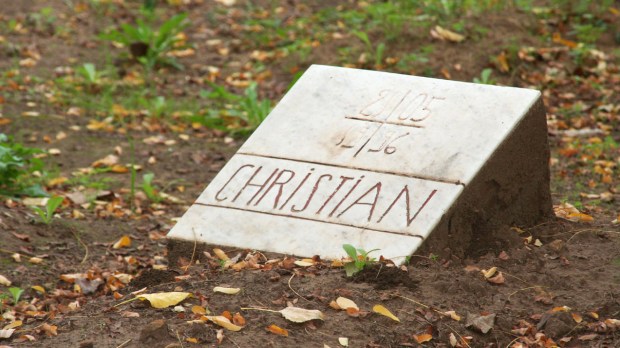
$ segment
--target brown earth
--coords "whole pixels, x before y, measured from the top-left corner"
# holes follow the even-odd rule
[[[66,199],[59,216],[48,226],[36,221],[35,214],[18,200],[5,198],[0,208],[0,272],[26,291],[17,307],[5,298],[1,312],[22,315],[23,323],[10,339],[0,339],[0,345],[32,347],[181,347],[204,346],[242,347],[339,347],[338,337],[348,337],[350,347],[451,347],[450,338],[472,337],[460,346],[483,347],[543,347],[552,340],[563,347],[620,347],[620,330],[604,320],[620,319],[620,228],[611,222],[618,217],[618,148],[609,149],[605,157],[617,162],[611,183],[595,185],[601,178],[581,154],[565,154],[568,141],[558,119],[579,130],[604,123],[591,112],[579,119],[561,120],[560,106],[576,99],[591,105],[584,110],[592,111],[602,103],[619,104],[617,83],[620,78],[614,59],[605,60],[607,71],[594,81],[570,60],[566,48],[543,37],[550,26],[562,27],[561,21],[543,25],[537,18],[511,8],[503,12],[468,16],[465,27],[475,37],[460,44],[431,40],[427,28],[408,31],[395,46],[394,55],[432,44],[427,63],[417,63],[404,71],[394,66],[374,67],[358,58],[363,44],[353,40],[324,39],[305,59],[293,55],[266,62],[273,75],[260,84],[262,96],[279,100],[296,72],[312,63],[355,66],[470,81],[485,67],[496,67],[492,58],[511,47],[558,48],[541,54],[535,61],[511,60],[512,71],[493,75],[502,84],[526,87],[543,80],[552,150],[551,180],[554,205],[585,192],[611,192],[615,201],[594,204],[586,197],[578,198],[594,222],[571,222],[556,218],[534,227],[520,226],[504,231],[501,240],[480,239],[489,244],[476,245],[476,256],[437,258],[435,254],[413,255],[409,264],[399,269],[389,262],[379,262],[348,279],[341,267],[315,257],[313,266],[298,267],[291,256],[225,249],[228,256],[253,262],[253,268],[236,271],[222,267],[211,247],[184,250],[185,259],[169,258],[164,235],[243,141],[204,128],[183,130],[190,140],[184,140],[167,125],[151,130],[145,126],[126,133],[85,130],[91,116],[67,116],[67,106],[48,103],[43,93],[30,92],[54,77],[54,68],[90,62],[104,64],[103,45],[96,37],[103,27],[135,17],[137,5],[118,6],[111,17],[90,7],[78,13],[61,1],[13,1],[1,4],[2,19],[21,18],[26,24],[28,15],[50,5],[71,30],[69,36],[57,36],[45,26],[21,34],[0,32],[6,41],[18,49],[34,45],[42,57],[33,68],[20,68],[21,76],[39,77],[43,82],[21,81],[27,88],[7,97],[0,112],[12,121],[0,130],[31,146],[60,149],[60,155],[49,158],[50,166],[66,177],[121,148],[121,163],[130,163],[132,141],[135,147],[135,163],[156,174],[156,183],[183,201],[179,204],[152,204],[138,195],[136,214],[129,211],[129,174],[98,174],[94,179],[111,178],[115,181],[87,208]],[[195,1],[181,9],[188,10],[193,24],[186,32],[195,45],[196,54],[180,60],[186,67],[185,71],[167,70],[158,77],[158,94],[193,96],[208,86],[187,82],[205,75],[205,65],[219,66],[223,77],[246,69],[252,49],[273,50],[271,43],[260,45],[232,25],[249,7],[239,3],[236,13],[225,15],[216,3]],[[185,291],[194,294],[176,311],[171,308],[156,309],[141,301],[117,305],[145,286],[148,292]],[[190,310],[198,304],[217,316],[225,311],[241,313],[247,323],[240,332],[224,331],[223,341],[218,345],[218,326],[212,323],[187,323],[201,317]],[[326,320],[295,324],[274,313],[243,309],[249,307],[279,310],[289,305],[323,311]],[[282,15],[310,16],[331,2],[314,1],[302,7],[294,1],[283,4]],[[16,54],[10,45],[4,44],[0,62],[3,75],[16,66]],[[355,301],[362,311],[350,314],[329,306],[339,295]],[[476,316],[496,314],[489,333],[466,324]],[[222,39],[231,52],[226,58],[204,43],[205,36]],[[607,135],[620,142],[617,113],[609,113]],[[80,283],[81,293],[60,275],[88,273],[88,279]],[[606,32],[596,46],[613,57],[614,42]],[[400,319],[399,323],[371,311],[375,304],[382,304]],[[581,82],[543,77],[558,71],[568,76],[584,73]],[[215,285],[242,288],[237,296],[212,292]],[[148,145],[141,140],[157,134],[176,143]],[[111,245],[125,234],[133,240],[130,247],[115,249]],[[351,46],[356,57],[344,63],[337,50]],[[289,337],[278,336],[265,329],[274,324],[289,331]],[[49,190],[65,196],[80,189],[66,185]],[[487,279],[480,271],[496,267],[503,277]],[[20,116],[33,108],[26,103],[35,103],[40,117]],[[126,287],[119,282],[122,273],[134,278]],[[57,335],[46,334],[45,324],[57,327]],[[591,88],[595,81],[614,93]],[[432,335],[430,342],[418,343],[424,333]],[[462,318],[458,321],[443,312],[454,311]],[[31,288],[36,284],[46,289],[45,295]],[[68,133],[64,140],[54,140],[60,131]],[[33,255],[44,260],[40,263],[27,262]],[[0,330],[11,321],[6,317],[0,320]],[[371,31],[370,36],[379,40],[381,32]],[[479,24],[489,30],[485,33],[475,30]],[[85,216],[74,220],[73,209]],[[21,263],[10,256],[21,253]],[[69,130],[69,126],[81,126],[79,131]],[[254,6],[269,8],[266,1]],[[115,291],[124,298],[115,299]]]

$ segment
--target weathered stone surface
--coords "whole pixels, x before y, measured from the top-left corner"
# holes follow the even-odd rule
[[[343,255],[342,244],[347,243],[366,249],[379,248],[384,256],[401,261],[425,242],[425,247],[463,254],[475,243],[491,242],[502,225],[530,225],[551,213],[545,112],[539,92],[525,89],[481,85],[369,71],[321,66],[312,66],[286,95],[260,127],[215,178],[169,234],[170,238],[309,256],[338,257]]]

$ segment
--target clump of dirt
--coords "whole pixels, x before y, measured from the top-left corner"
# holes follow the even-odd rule
[[[350,280],[356,282],[360,282],[374,284],[374,288],[378,290],[384,290],[401,286],[405,287],[412,290],[417,287],[418,281],[411,278],[409,273],[397,267],[383,263],[375,263],[365,268],[351,277]]]
[[[175,281],[175,277],[179,273],[169,270],[146,269],[141,273],[129,283],[130,288],[134,290],[142,289],[146,287],[151,288],[151,287],[165,283],[170,283]]]

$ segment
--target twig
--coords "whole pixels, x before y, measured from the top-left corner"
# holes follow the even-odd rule
[[[396,295],[394,296],[399,297],[412,302],[423,307],[436,312],[437,313],[445,317],[449,317],[452,318],[452,316],[429,306],[417,301],[407,297],[400,295]]]
[[[455,330],[449,325],[444,323],[445,327],[446,326],[461,339],[461,342],[465,344],[467,347],[471,348],[471,347],[463,337]]]
[[[183,343],[179,334],[178,330],[174,331],[176,332],[176,335],[178,340],[181,347],[182,348],[183,348]]]
[[[281,314],[281,312],[279,311],[267,309],[260,308],[248,307],[243,307],[239,309],[242,310],[254,310],[270,312],[277,313]]]
[[[512,296],[521,291],[532,289],[541,288],[546,288],[543,286],[530,286],[525,288],[519,289],[515,291],[510,294],[509,293],[508,300],[509,300],[511,296]]]
[[[613,233],[620,234],[620,232],[616,231],[609,231],[603,230],[603,231],[595,229],[583,229],[585,230],[578,231],[573,234],[566,242],[567,245],[575,236],[576,236],[581,233],[588,232],[610,233]]]
[[[192,255],[189,263],[184,268],[184,272],[186,273],[194,261],[195,254],[197,246],[197,240],[194,227],[193,229],[192,227],[192,231],[194,238],[194,243]]]
[[[80,237],[78,232],[71,229],[72,233],[78,242],[80,244],[81,244],[85,251],[84,256],[80,264],[84,264],[88,258],[89,256],[89,249],[86,243],[83,242]]]
[[[133,339],[129,339],[125,341],[116,347],[117,348],[122,348],[128,345],[132,340]]]
[[[295,277],[295,273],[293,273],[291,277],[290,277],[288,281],[288,285],[291,290],[292,291],[299,297],[307,301],[308,302],[312,302],[301,295],[292,288],[291,283],[292,279]]]

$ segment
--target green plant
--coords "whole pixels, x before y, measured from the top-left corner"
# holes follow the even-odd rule
[[[344,264],[344,268],[347,276],[351,276],[363,270],[367,266],[371,263],[375,261],[375,258],[369,258],[368,255],[372,252],[380,249],[375,249],[368,251],[360,248],[356,248],[349,244],[344,244],[342,247],[348,255],[352,260],[352,261]]]
[[[253,81],[245,90],[242,96],[229,92],[222,86],[211,84],[213,91],[201,91],[199,96],[221,102],[223,109],[210,108],[206,117],[194,117],[192,121],[198,121],[203,123],[209,127],[227,131],[232,133],[245,135],[258,127],[263,120],[267,117],[271,110],[271,101],[267,99],[258,100],[257,84]]]
[[[8,290],[11,295],[13,300],[13,304],[16,305],[21,297],[25,290],[18,287],[10,287]]]
[[[34,156],[43,152],[39,149],[26,147],[14,141],[3,133],[0,133],[0,195],[17,196],[23,195],[34,196],[45,196],[47,195],[41,186],[37,183],[34,176],[30,175],[36,171],[42,171],[43,167],[43,162]]]
[[[153,184],[152,182],[154,178],[155,174],[153,173],[147,173],[143,175],[142,189],[146,195],[148,199],[155,203],[160,203],[163,199],[163,197],[159,194],[157,189]]]
[[[351,31],[357,37],[364,43],[366,48],[366,52],[374,56],[374,66],[379,67],[382,65],[384,53],[386,47],[384,43],[380,43],[374,48],[367,33],[362,31]]]
[[[496,81],[495,80],[491,78],[492,70],[493,69],[487,68],[480,73],[480,77],[475,77],[473,80],[474,83],[483,84],[487,84],[492,85],[496,83]]]
[[[45,206],[45,210],[41,209],[40,207],[32,206],[30,208],[39,215],[40,219],[44,224],[49,225],[53,219],[56,209],[60,206],[64,199],[63,197],[59,196],[53,196],[47,200]]]
[[[102,78],[102,73],[97,70],[94,64],[90,63],[86,63],[81,66],[79,66],[76,70],[79,76],[83,78],[86,83],[93,85],[99,83],[101,76]]]
[[[183,31],[189,24],[186,20],[188,14],[182,13],[172,17],[166,21],[158,28],[154,28],[142,19],[137,19],[135,25],[131,25],[126,23],[121,25],[121,30],[113,30],[105,34],[100,35],[100,39],[111,41],[118,42],[128,47],[133,58],[145,66],[148,70],[152,70],[157,64],[164,65],[169,65],[179,69],[183,68],[174,58],[166,55],[174,49],[179,48],[180,39],[177,35]]]

